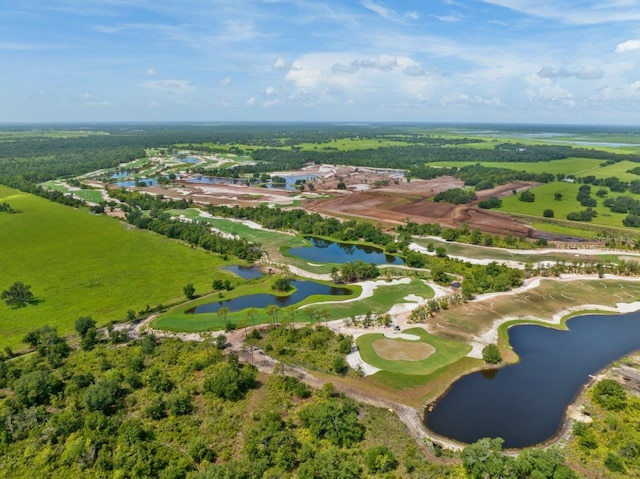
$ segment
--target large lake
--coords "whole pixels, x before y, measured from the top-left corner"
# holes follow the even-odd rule
[[[336,263],[341,264],[361,260],[367,263],[384,264],[404,264],[403,258],[397,256],[385,254],[381,249],[369,246],[348,244],[341,243],[315,238],[309,238],[313,246],[293,248],[289,250],[290,254],[300,257],[310,262],[317,263]]]
[[[322,284],[311,281],[296,280],[290,282],[296,289],[293,293],[287,296],[278,296],[271,294],[263,293],[238,297],[236,298],[208,303],[198,306],[187,311],[187,313],[206,313],[217,312],[220,308],[225,307],[229,308],[229,311],[239,311],[248,308],[264,308],[270,305],[276,305],[281,308],[299,303],[308,297],[314,295],[328,295],[345,296],[353,293],[350,289]]]
[[[455,382],[446,394],[438,400],[432,412],[425,416],[425,425],[438,434],[469,444],[483,437],[502,437],[506,448],[518,448],[535,445],[549,439],[558,432],[562,424],[566,408],[575,398],[583,385],[587,383],[592,375],[616,360],[640,348],[640,312],[621,315],[586,315],[573,318],[568,321],[569,332],[532,325],[513,326],[509,331],[510,342],[521,362],[501,369],[470,374]]]

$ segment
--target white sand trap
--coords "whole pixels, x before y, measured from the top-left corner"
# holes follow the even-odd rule
[[[347,362],[352,369],[357,370],[361,370],[365,376],[370,375],[377,373],[380,369],[373,366],[363,361],[358,350],[354,350],[346,356]]]
[[[391,339],[403,339],[412,341],[416,341],[420,339],[420,337],[416,335],[403,333],[384,333],[384,337]]]

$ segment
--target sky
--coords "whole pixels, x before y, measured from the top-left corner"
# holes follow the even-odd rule
[[[466,122],[640,125],[640,0],[132,0],[0,0],[0,122],[199,121]]]

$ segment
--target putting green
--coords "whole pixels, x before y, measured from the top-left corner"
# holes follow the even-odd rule
[[[457,361],[466,355],[472,349],[469,345],[429,334],[423,328],[411,328],[402,332],[418,336],[419,340],[390,339],[379,333],[367,334],[359,337],[356,342],[363,360],[373,366],[386,371],[409,375],[428,375],[441,368]],[[402,358],[397,354],[391,359],[383,357],[392,349],[397,350],[404,349],[409,358]],[[386,346],[382,355],[378,353],[378,341],[383,341]],[[420,353],[423,357],[419,358]]]

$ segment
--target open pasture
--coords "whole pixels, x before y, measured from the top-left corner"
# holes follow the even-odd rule
[[[111,218],[89,214],[87,210],[76,210],[29,194],[0,186],[0,202],[7,201],[19,214],[0,214],[0,260],[2,267],[0,290],[4,290],[16,281],[21,281],[30,286],[39,303],[15,310],[0,302],[0,347],[22,348],[20,341],[27,332],[46,324],[57,327],[60,334],[72,334],[75,320],[81,316],[91,316],[101,325],[113,320],[123,320],[128,310],[140,311],[148,305],[169,304],[184,300],[182,287],[191,281],[198,292],[210,291],[214,274],[234,278],[229,272],[215,272],[223,263],[218,256],[180,243],[152,233],[133,229]]]
[[[545,162],[488,162],[484,161],[479,163],[487,167],[501,168],[519,171],[524,171],[534,173],[550,173],[555,175],[562,173],[569,175],[577,175],[581,176],[589,174],[595,174],[600,170],[605,168],[600,166],[604,160],[577,158],[569,158],[567,159],[557,160]],[[465,161],[463,162],[451,161],[427,163],[428,166],[460,167],[477,164],[477,161]]]
[[[535,173],[550,173],[555,175],[562,174],[583,177],[591,175],[600,178],[617,177],[621,180],[626,181],[630,181],[640,179],[640,176],[627,172],[632,168],[640,166],[640,164],[625,160],[611,165],[606,165],[604,160],[583,158],[569,158],[565,159],[541,162],[480,162],[483,166]],[[477,164],[477,161],[465,161],[461,162],[451,161],[442,161],[440,162],[431,162],[427,164],[429,166],[460,167]]]
[[[519,200],[519,195],[513,195],[503,198],[503,205],[498,211],[542,217],[545,209],[551,209],[554,213],[554,217],[560,220],[565,220],[568,214],[575,211],[581,211],[585,209],[576,198],[580,185],[575,183],[559,182],[552,182],[535,187],[529,190],[535,194],[535,201],[530,203]],[[600,187],[592,186],[591,195],[599,204],[593,209],[599,214],[588,224],[600,225],[610,227],[623,228],[622,220],[628,215],[621,213],[614,213],[602,205],[603,199],[594,195]],[[621,195],[636,197],[640,200],[640,196],[629,193],[614,193],[609,191],[606,198],[614,198]],[[562,194],[562,200],[555,200],[555,193]],[[576,227],[580,227],[580,222],[576,222]]]

